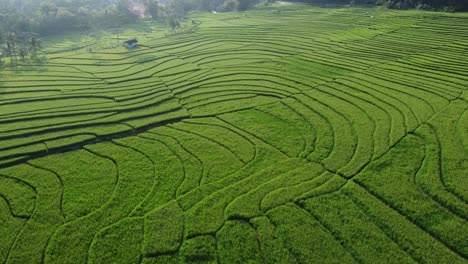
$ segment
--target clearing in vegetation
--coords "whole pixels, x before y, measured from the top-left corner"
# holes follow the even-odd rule
[[[137,37],[140,47],[128,50],[122,48],[67,52],[74,41],[50,41],[46,47],[50,53],[46,64],[0,68],[0,263],[381,263],[468,263],[468,15],[414,11],[395,11],[366,8],[317,8],[299,5],[284,5],[242,13],[195,14],[190,18],[201,23],[190,34],[164,36],[160,28],[153,28],[154,33],[130,31],[121,34],[128,38]]]

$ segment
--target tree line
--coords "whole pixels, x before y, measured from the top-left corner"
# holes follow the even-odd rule
[[[131,10],[136,6],[142,6],[146,16],[165,24],[173,30],[181,28],[181,21],[187,12],[194,10],[205,11],[245,11],[261,1],[271,2],[275,0],[0,0],[0,64],[3,57],[9,57],[11,63],[28,60],[39,60],[38,52],[41,48],[40,36],[45,36],[70,32],[78,32],[88,35],[93,27],[110,28],[118,28],[126,24],[136,22],[141,16]],[[414,8],[426,10],[468,11],[468,0],[288,0],[304,2],[321,5],[383,5],[389,8],[402,9],[409,9]]]
[[[40,37],[69,32],[80,32],[89,31],[92,25],[98,25],[102,27],[111,27],[134,22],[137,18],[128,11],[129,0],[15,0],[0,0],[0,63],[10,62],[12,64],[28,60],[37,61],[41,59],[39,52],[42,47]]]
[[[118,25],[135,22],[140,17],[131,11],[132,6],[139,5],[144,6],[148,16],[168,24],[171,16],[181,19],[187,12],[194,10],[205,11],[211,11],[216,10],[223,11],[224,2],[235,2],[235,9],[242,10],[246,10],[259,0],[143,0],[0,0],[0,30],[15,32],[33,32],[43,36],[73,31],[81,31],[83,24],[98,25],[102,27],[111,27]]]
[[[382,3],[384,5],[389,8],[398,9],[415,9],[413,8],[424,10],[431,10],[452,11],[450,12],[457,11],[468,11],[468,0],[389,0]]]
[[[16,34],[15,32],[8,31],[0,32],[0,46],[4,47],[0,51],[0,66],[3,62],[2,57],[10,57],[10,64],[16,64],[19,60],[23,62],[27,60],[38,61],[41,59],[38,54],[39,50],[40,50],[42,45],[38,34],[30,32],[24,32],[20,34]]]
[[[216,10],[221,11],[246,10],[259,0],[133,0],[0,0],[0,64],[3,57],[9,57],[11,63],[17,63],[18,61],[35,60],[39,59],[38,52],[41,47],[40,37],[71,32],[78,32],[84,35],[89,35],[93,28],[117,29],[123,25],[136,22],[141,18],[139,14],[134,12],[133,7],[138,6],[143,7],[146,16],[165,24],[174,31],[181,27],[181,21],[187,12],[194,10],[205,11],[211,11]]]
[[[422,10],[443,11],[468,11],[468,0],[288,0],[291,1],[295,1],[327,6],[354,5],[371,5],[384,6],[391,9],[418,9]]]
[[[94,1],[90,0],[0,0],[0,29],[16,32],[33,32],[42,36],[62,33],[72,31],[80,31],[80,26],[84,23],[95,24],[104,26],[115,24],[117,18],[124,23],[130,23],[136,19],[128,14],[127,6],[130,5],[131,0],[98,0]]]

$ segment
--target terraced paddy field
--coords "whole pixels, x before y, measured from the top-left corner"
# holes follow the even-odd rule
[[[352,8],[332,9],[290,5],[243,13],[195,14],[190,18],[200,23],[191,34],[167,36],[155,25],[151,31],[128,31],[128,37],[138,36],[141,46],[130,51],[122,48],[67,52],[73,41],[50,42],[47,46],[48,60],[46,64],[1,68],[0,76],[0,263],[393,263],[468,263],[468,93],[468,15]]]

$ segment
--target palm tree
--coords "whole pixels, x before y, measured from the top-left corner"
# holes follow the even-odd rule
[[[19,55],[21,59],[21,61],[23,61],[24,62],[28,53],[28,52],[27,48],[23,47],[20,47],[19,50]]]
[[[4,45],[4,41],[5,41],[4,37],[3,32],[0,31],[0,49],[1,47],[0,52],[0,66],[2,63],[2,57],[5,56]]]
[[[30,44],[31,58],[33,59],[37,59],[37,51],[41,49],[41,43],[39,38],[38,38],[37,34],[32,34],[30,38]]]
[[[13,32],[9,32],[7,35],[6,42],[6,46],[5,51],[8,56],[10,56],[11,63],[13,64],[13,60],[14,58],[16,62],[17,61],[16,54],[15,49],[16,51],[16,34]]]

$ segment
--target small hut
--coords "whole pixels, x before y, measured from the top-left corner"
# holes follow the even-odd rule
[[[127,48],[134,48],[138,47],[138,41],[135,37],[134,39],[128,40],[124,42],[124,46]]]

